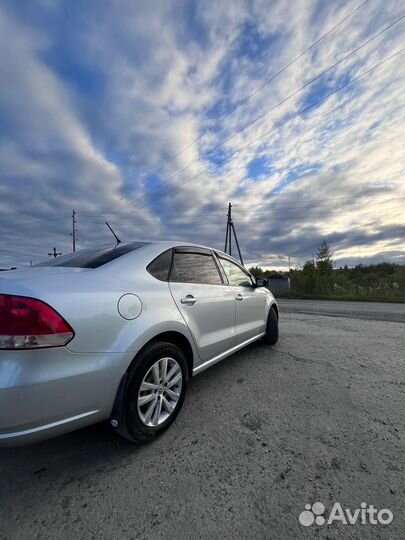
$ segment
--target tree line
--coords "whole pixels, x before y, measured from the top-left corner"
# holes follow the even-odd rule
[[[290,280],[290,291],[283,293],[283,296],[314,298],[336,298],[349,299],[405,301],[405,265],[386,262],[368,265],[359,264],[351,268],[347,266],[336,268],[329,245],[324,241],[317,251],[315,259],[309,260],[301,267],[292,269],[289,274]],[[257,266],[249,269],[255,276],[269,278],[279,273],[274,270],[264,270]]]

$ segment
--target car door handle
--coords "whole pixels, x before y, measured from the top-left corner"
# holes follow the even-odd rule
[[[184,304],[191,306],[195,304],[197,300],[190,294],[187,295],[181,299],[181,303]]]
[[[238,293],[235,298],[238,301],[243,301],[244,297],[243,298],[242,294]]]

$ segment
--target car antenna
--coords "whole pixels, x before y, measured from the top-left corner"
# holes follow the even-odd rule
[[[116,234],[110,225],[106,220],[105,222],[106,224],[109,229],[114,236],[117,242],[117,245],[123,242],[121,242],[121,241]]]

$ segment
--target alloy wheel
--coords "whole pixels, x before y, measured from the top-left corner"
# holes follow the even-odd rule
[[[137,402],[139,417],[144,424],[149,427],[155,427],[161,424],[170,417],[177,405],[181,395],[183,377],[180,366],[175,359],[168,357],[164,357],[155,362],[150,368],[143,379],[139,389]]]

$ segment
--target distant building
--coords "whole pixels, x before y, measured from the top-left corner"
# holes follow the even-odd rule
[[[288,273],[283,273],[275,273],[271,275],[268,279],[269,289],[275,294],[283,292],[288,292],[290,289],[290,279]]]

